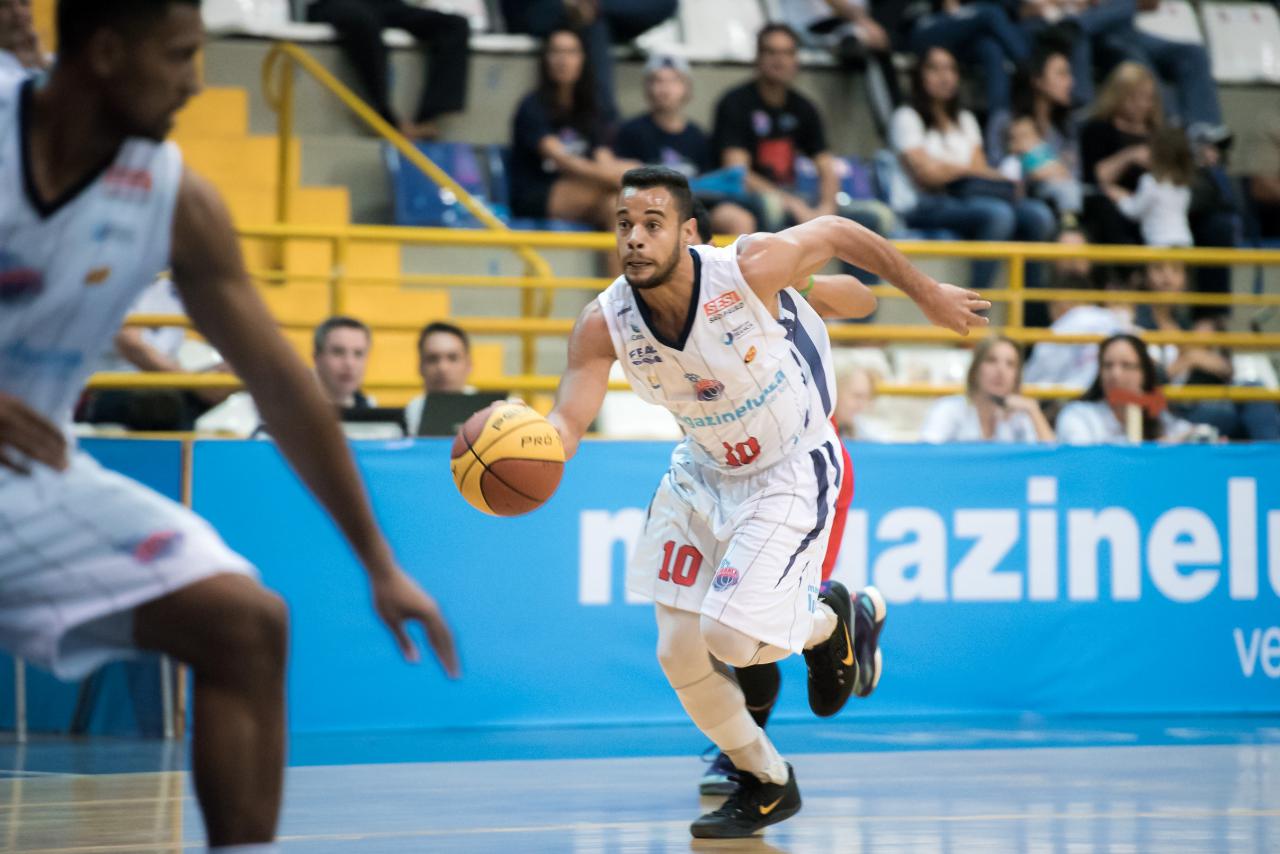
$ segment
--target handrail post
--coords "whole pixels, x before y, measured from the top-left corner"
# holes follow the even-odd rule
[[[281,73],[277,120],[277,171],[276,220],[278,224],[288,223],[291,212],[292,178],[293,171],[292,154],[294,128],[294,64],[289,54],[281,54]]]
[[[536,372],[536,356],[535,337],[527,332],[522,332],[520,336],[521,344],[521,374],[530,375]],[[536,300],[536,292],[531,288],[526,287],[521,289],[521,318],[531,318],[535,316]],[[534,264],[530,262],[526,264],[526,273],[531,276],[536,275],[537,271]]]
[[[1016,329],[1021,329],[1024,324],[1024,313],[1026,270],[1026,257],[1016,253],[1009,256],[1008,287],[1011,296],[1007,311],[1006,326]]]

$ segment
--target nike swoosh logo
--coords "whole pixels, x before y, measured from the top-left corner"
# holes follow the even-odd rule
[[[762,805],[759,809],[761,815],[767,815],[772,812],[785,796],[781,796],[772,803],[766,806]]]
[[[843,665],[848,666],[852,665],[854,661],[854,654],[847,623],[843,626],[846,639],[847,652],[845,658],[841,660]]]

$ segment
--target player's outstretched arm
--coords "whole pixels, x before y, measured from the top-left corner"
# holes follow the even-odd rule
[[[877,299],[868,287],[854,276],[846,274],[825,275],[816,274],[792,285],[807,299],[812,308],[824,319],[860,319],[871,315],[877,307]]]
[[[416,662],[419,651],[405,629],[408,621],[420,621],[445,670],[452,676],[459,671],[452,635],[435,601],[401,570],[373,516],[365,491],[330,402],[323,397],[318,382],[277,329],[275,322],[247,276],[228,212],[214,188],[190,171],[184,173],[174,218],[172,256],[174,278],[193,322],[243,379],[273,437],[298,474],[340,527],[370,575],[375,608],[394,634],[405,657]]]
[[[572,332],[568,350],[568,364],[560,383],[555,406],[548,419],[560,434],[567,460],[575,454],[581,439],[600,410],[608,387],[609,372],[616,357],[600,303],[594,299],[581,313]]]
[[[932,323],[966,336],[971,328],[987,326],[988,319],[976,313],[990,308],[990,304],[976,292],[948,284],[940,284],[913,266],[889,241],[852,221],[838,216],[823,216],[775,234],[756,234],[744,243],[739,260],[739,266],[748,284],[768,305],[781,289],[818,271],[834,258],[871,271],[900,289],[914,300]]]

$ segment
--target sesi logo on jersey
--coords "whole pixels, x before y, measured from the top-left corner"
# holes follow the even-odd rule
[[[742,309],[744,305],[742,298],[736,291],[729,291],[703,304],[703,310],[709,322],[714,322]]]

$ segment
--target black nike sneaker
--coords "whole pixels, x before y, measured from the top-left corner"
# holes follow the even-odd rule
[[[877,642],[887,615],[887,605],[880,591],[873,586],[867,586],[853,598],[854,622],[854,652],[858,667],[853,693],[859,697],[867,697],[875,690],[880,679],[883,659]]]
[[[810,707],[816,715],[827,718],[842,710],[857,682],[859,667],[852,638],[853,626],[853,603],[846,588],[840,582],[830,581],[824,584],[819,598],[833,610],[837,618],[837,624],[828,640],[804,652],[808,674],[808,694]]]
[[[785,785],[764,782],[752,773],[735,771],[731,776],[736,785],[735,790],[720,808],[697,819],[690,827],[694,838],[742,838],[751,836],[768,826],[782,821],[796,814],[801,809],[801,800],[793,769],[788,762],[788,778]]]

